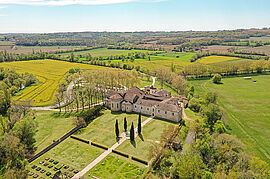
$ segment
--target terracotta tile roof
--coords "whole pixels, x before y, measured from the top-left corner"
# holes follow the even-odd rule
[[[123,99],[123,98],[120,94],[116,93],[118,94],[115,94],[109,97],[109,98],[114,100],[119,99]]]
[[[140,98],[139,98],[137,102],[134,104],[138,104],[139,105],[151,107],[157,105],[159,102],[160,104],[160,101],[152,100],[148,100]]]
[[[169,104],[163,103],[158,103],[156,106],[156,108],[162,110],[166,111],[179,112],[181,109],[181,107],[176,105]]]
[[[145,94],[146,93],[137,87],[133,87],[126,91],[124,98],[126,101],[134,102],[136,98],[137,98]]]
[[[130,104],[132,105],[132,103],[128,101],[129,102],[125,101],[121,104],[127,105]]]
[[[163,103],[175,105],[178,105],[179,99],[177,98],[171,97],[173,98],[168,98],[165,100],[160,103]]]

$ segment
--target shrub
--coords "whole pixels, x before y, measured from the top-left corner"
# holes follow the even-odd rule
[[[212,79],[213,82],[217,84],[220,84],[221,82],[222,76],[219,74],[215,74],[213,78]]]
[[[59,162],[58,161],[54,161],[53,164],[58,164]]]
[[[91,142],[91,145],[98,147],[103,149],[108,150],[108,147],[105,146],[94,142]]]
[[[49,176],[51,175],[51,172],[47,172],[46,175]]]
[[[133,157],[132,155],[131,159],[135,161],[139,162],[143,164],[148,165],[148,161],[143,160],[136,157]]]
[[[116,150],[112,150],[112,152],[127,158],[129,158],[129,155],[122,152]]]
[[[76,137],[78,136],[71,135],[70,137],[76,140],[78,140],[85,143],[89,144],[90,142],[90,141],[82,138]]]

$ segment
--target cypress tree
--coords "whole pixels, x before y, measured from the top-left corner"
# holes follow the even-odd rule
[[[127,121],[125,116],[124,121],[124,129],[126,133],[127,130]]]
[[[116,138],[117,137],[119,137],[119,133],[118,120],[116,120],[115,127]]]
[[[138,134],[141,135],[141,113],[139,113],[138,124]]]
[[[133,141],[134,141],[135,137],[135,134],[133,122],[132,123],[130,131],[130,140]]]

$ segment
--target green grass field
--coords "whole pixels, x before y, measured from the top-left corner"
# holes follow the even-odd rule
[[[73,117],[64,117],[63,115],[59,116],[58,113],[46,112],[38,112],[36,118],[36,120],[38,124],[38,130],[35,136],[36,142],[35,146],[37,147],[36,153],[42,150],[52,143],[53,143],[53,140],[57,140],[58,139],[70,130],[76,126],[72,125],[73,121]]]
[[[122,159],[111,154],[104,159],[98,164],[89,171],[83,176],[83,179],[89,178],[93,178],[93,176],[100,178],[143,178],[143,174],[145,173],[145,167],[139,166],[127,161],[127,160]]]
[[[246,80],[242,77],[238,77],[226,78],[222,79],[223,84],[215,84],[210,80],[201,80],[189,81],[189,84],[195,85],[195,91],[200,94],[204,94],[209,91],[214,91],[218,93],[219,99],[219,104],[226,110],[226,114],[225,121],[231,129],[231,133],[234,135],[246,144],[247,151],[253,154],[258,156],[262,159],[270,163],[270,138],[269,140],[270,132],[270,95],[269,91],[270,87],[270,74],[265,75],[251,76],[253,80]],[[254,79],[258,82],[253,82]]]
[[[149,151],[151,147],[154,143],[159,143],[160,141],[161,134],[162,134],[164,130],[175,125],[169,122],[161,120],[156,119],[152,119],[152,121],[151,121],[145,125],[142,129],[142,137],[137,136],[135,140],[135,145],[131,144],[132,143],[128,140],[124,142],[116,149],[118,150],[131,155],[148,161],[149,159]]]
[[[84,138],[89,140],[95,142],[105,145],[110,148],[114,143],[118,142],[116,141],[115,132],[115,124],[116,118],[118,121],[120,132],[124,132],[123,122],[125,116],[127,119],[128,125],[128,129],[129,131],[132,121],[134,124],[134,126],[137,126],[138,116],[138,114],[128,114],[119,112],[113,113],[109,110],[105,110],[103,115],[97,118],[90,124],[85,128],[82,129],[75,134],[76,136]],[[142,121],[143,121],[148,118],[146,116],[142,116]]]

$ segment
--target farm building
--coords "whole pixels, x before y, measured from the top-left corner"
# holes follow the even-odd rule
[[[175,122],[179,122],[182,118],[182,108],[187,105],[187,99],[179,95],[171,96],[171,92],[163,89],[159,90],[151,86],[146,86],[143,91],[137,87],[134,87],[127,90],[115,91],[107,91],[105,95],[105,100],[104,98],[105,106],[113,111],[134,112],[152,116],[163,119],[169,120]]]

